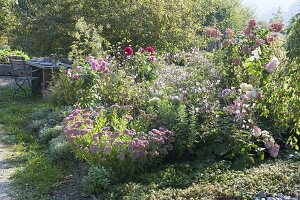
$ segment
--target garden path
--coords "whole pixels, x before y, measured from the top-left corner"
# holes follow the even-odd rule
[[[0,199],[3,200],[10,200],[12,199],[9,195],[11,191],[10,188],[10,182],[9,178],[11,177],[15,170],[14,166],[12,165],[11,164],[7,158],[14,154],[13,153],[9,147],[9,146],[4,144],[0,142]],[[1,129],[1,124],[0,127],[0,138],[2,138],[4,134],[4,133]]]

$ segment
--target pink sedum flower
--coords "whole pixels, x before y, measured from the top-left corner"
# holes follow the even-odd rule
[[[265,69],[270,73],[274,72],[280,63],[279,62],[277,58],[275,57],[273,57],[271,61],[266,65]]]

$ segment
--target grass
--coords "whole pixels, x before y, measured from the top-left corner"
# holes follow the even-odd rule
[[[28,124],[28,119],[33,111],[46,108],[51,108],[50,104],[42,100],[41,97],[22,97],[12,98],[12,89],[0,89],[0,120],[1,128],[4,132],[5,136],[1,138],[1,142],[14,145],[14,149],[16,152],[15,160],[20,162],[19,168],[12,178],[12,182],[16,187],[18,192],[15,195],[21,199],[41,198],[51,187],[59,181],[61,177],[61,173],[58,167],[53,164],[50,159],[49,159],[43,155],[43,147],[37,141],[35,133],[27,129]]]

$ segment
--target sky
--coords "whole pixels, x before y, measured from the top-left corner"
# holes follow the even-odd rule
[[[269,21],[273,13],[277,11],[279,7],[282,9],[284,17],[286,22],[289,21],[292,16],[299,12],[300,12],[300,0],[242,0],[243,4],[244,4],[253,8],[255,8],[256,12],[257,19],[260,20]]]

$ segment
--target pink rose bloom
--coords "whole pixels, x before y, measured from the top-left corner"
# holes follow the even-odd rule
[[[67,77],[71,78],[72,76],[72,70],[71,69],[67,69],[66,72]]]
[[[132,56],[133,54],[133,49],[129,46],[130,47],[126,47],[124,50],[124,54],[128,57]]]
[[[261,134],[261,129],[257,126],[253,126],[253,128],[251,130],[252,135],[256,138],[258,138]]]
[[[139,51],[142,53],[146,52],[145,51],[145,49],[141,47],[140,46]]]
[[[73,75],[73,79],[77,80],[77,79],[81,76],[77,73]]]
[[[230,36],[234,34],[234,31],[232,29],[228,28],[226,28],[225,33]]]
[[[266,65],[265,69],[270,73],[274,72],[277,67],[278,67],[279,63],[278,59],[275,57],[273,57],[271,61]]]
[[[244,54],[248,54],[250,51],[250,49],[248,45],[244,45],[242,48],[242,50]]]
[[[238,65],[240,64],[240,59],[238,58],[233,58],[232,61],[233,65],[237,66]]]
[[[155,62],[155,56],[149,56],[149,60],[151,63]]]
[[[148,47],[147,46],[146,51],[152,54],[154,53],[155,49],[152,47]]]
[[[255,27],[256,27],[256,20],[255,19],[251,19],[248,23],[248,27],[252,29]]]
[[[284,26],[284,24],[280,22],[275,22],[270,25],[270,30],[274,32],[281,32]]]
[[[268,154],[269,152],[270,156],[276,158],[278,155],[280,147],[278,144],[275,144],[272,148],[268,149]]]

